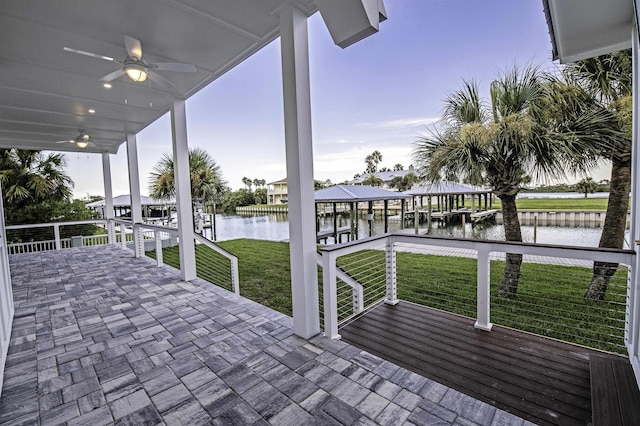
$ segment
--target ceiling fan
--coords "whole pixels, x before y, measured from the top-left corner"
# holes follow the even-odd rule
[[[125,34],[124,39],[127,55],[125,59],[121,60],[76,49],[64,47],[63,50],[74,53],[118,63],[123,65],[123,67],[101,78],[101,81],[110,82],[126,74],[133,82],[143,82],[148,78],[153,82],[165,89],[171,89],[175,85],[162,76],[152,71],[157,70],[179,72],[196,72],[195,66],[191,64],[177,63],[147,63],[142,60],[142,48],[140,40],[126,35]]]
[[[88,146],[92,146],[92,147],[96,146],[94,143],[89,141],[90,137],[89,135],[84,132],[84,130],[80,130],[80,134],[74,139],[64,140],[55,142],[58,144],[63,143],[69,143],[76,144],[77,147],[83,149],[87,147]]]

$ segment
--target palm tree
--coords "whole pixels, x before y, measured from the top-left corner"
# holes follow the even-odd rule
[[[253,183],[253,181],[247,177],[243,177],[242,180],[243,184],[247,187],[247,190],[251,191],[251,187]]]
[[[487,108],[479,96],[477,84],[472,81],[465,81],[461,90],[450,95],[445,102],[444,124],[441,130],[434,130],[417,140],[413,153],[419,174],[428,181],[439,181],[445,176],[455,176],[467,182],[478,185],[488,185],[501,200],[506,241],[523,241],[515,200],[527,176],[539,179],[563,177],[569,171],[583,170],[596,164],[597,155],[594,147],[599,141],[599,136],[593,128],[585,129],[584,119],[569,120],[550,129],[550,115],[554,110],[549,107],[550,100],[547,81],[544,74],[535,67],[530,66],[522,70],[516,67],[499,76],[490,86],[490,102]],[[508,253],[499,291],[500,295],[509,297],[516,295],[522,259],[522,255]]]
[[[403,165],[400,163],[396,163],[393,168],[393,171],[400,171],[404,169]]]
[[[367,185],[375,187],[380,187],[385,183],[382,179],[378,177],[374,174],[370,174],[367,178],[362,181],[362,185]]]
[[[0,182],[2,187],[6,224],[11,225],[92,219],[94,217],[91,211],[85,208],[83,202],[71,203],[73,180],[65,173],[66,158],[63,154],[13,149],[0,149]],[[7,230],[7,239],[12,242],[54,239],[53,228],[43,230],[36,235],[29,229]],[[78,225],[73,227],[65,227],[60,234],[64,237],[71,237],[68,233],[90,235],[96,231],[94,225]]]
[[[382,161],[382,154],[377,150],[375,150],[372,154],[368,155],[365,159],[365,164],[366,162],[367,167],[365,172],[370,174],[372,173],[376,173],[378,164]]]
[[[44,154],[40,151],[36,151],[13,149],[1,149],[0,154],[0,181],[2,185],[4,199],[14,207],[18,208],[25,205],[38,203],[46,200],[63,201],[69,201],[72,195],[73,181],[64,171],[66,164],[66,158],[63,154],[57,153]]]
[[[620,149],[603,151],[603,156],[611,161],[612,168],[607,209],[599,246],[606,248],[623,248],[631,182],[631,135],[632,121],[631,117],[632,95],[632,56],[631,49],[580,61],[567,66],[567,74],[589,95],[603,107],[611,111],[617,118],[618,129],[624,136],[624,141]],[[594,262],[592,281],[585,295],[587,299],[600,300],[604,299],[610,278],[617,269],[618,265],[604,262]]]
[[[412,173],[409,173],[404,176],[397,176],[392,179],[390,183],[390,187],[398,189],[399,192],[402,192],[411,189],[414,183],[415,183],[419,180],[416,175]]]
[[[583,179],[578,182],[574,185],[576,192],[584,193],[584,197],[587,198],[587,193],[593,193],[597,190],[598,184],[590,177]]]
[[[206,203],[219,201],[220,196],[227,191],[226,181],[222,177],[219,166],[210,154],[203,149],[199,148],[193,148],[189,150],[189,164],[191,185],[192,199],[195,204],[202,205]],[[154,166],[149,183],[149,189],[151,197],[155,199],[169,199],[175,197],[176,193],[174,178],[174,164],[173,159],[170,155],[165,153],[160,161]]]

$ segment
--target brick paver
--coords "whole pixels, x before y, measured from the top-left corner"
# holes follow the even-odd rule
[[[16,308],[0,406],[0,424],[84,425],[133,424],[256,424],[299,425],[357,424],[361,425],[438,424],[527,425],[521,419],[339,341],[333,341],[320,336],[305,340],[293,335],[291,318],[203,281],[182,282],[176,269],[156,266],[149,258],[135,259],[130,250],[103,246],[10,256]]]

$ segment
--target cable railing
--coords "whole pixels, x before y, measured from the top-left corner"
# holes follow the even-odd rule
[[[358,311],[345,312],[344,304],[335,270],[357,274],[357,280],[362,286],[367,308],[382,299],[385,303],[394,304],[399,300],[410,302],[476,319],[475,328],[489,330],[496,324],[606,351],[625,353],[626,313],[628,306],[628,266],[632,263],[634,252],[627,250],[602,249],[419,236],[398,233],[322,248],[324,331],[331,338],[339,337],[339,328]],[[520,254],[523,258],[517,288],[507,296],[499,295],[506,253]],[[606,291],[600,301],[584,298],[594,275],[593,262],[599,265],[596,283],[606,283]]]
[[[322,248],[319,263],[322,267],[322,290],[321,295],[322,301],[320,307],[323,311],[321,322],[326,334],[332,338],[338,338],[337,325],[341,324],[379,302],[387,298],[386,248],[384,235],[356,241],[359,244],[349,243],[342,245],[333,245]],[[334,248],[341,247],[339,251]]]
[[[147,256],[155,260],[158,267],[162,266],[166,264],[174,267],[180,270],[180,259],[178,249],[178,230],[175,228],[149,224],[133,224],[129,221],[117,220],[120,230],[120,234],[125,236],[124,241],[121,237],[120,242],[123,248],[129,248],[133,250],[137,257]]]
[[[240,295],[238,261],[236,256],[209,240],[195,233],[194,238],[196,261],[196,274],[199,278]],[[146,224],[135,224],[132,228],[133,235],[138,232],[141,236],[138,245],[142,244],[144,248],[136,248],[146,255],[156,260],[158,266],[165,264],[180,269],[180,249],[181,243],[178,237],[179,232],[177,228]]]
[[[206,238],[196,234],[195,236],[196,248],[196,270],[197,276],[212,283],[240,295],[238,265],[238,260],[236,256]]]

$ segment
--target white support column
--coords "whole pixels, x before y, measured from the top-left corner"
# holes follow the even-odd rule
[[[639,118],[640,98],[640,38],[635,24],[632,30],[633,91],[632,95],[633,103],[632,109],[633,113],[632,120],[632,159],[631,214],[630,233],[632,241],[632,249],[636,250],[635,263],[630,269],[628,277],[628,306],[626,315],[625,340],[629,356],[638,384],[640,385],[640,265],[640,150],[639,142],[640,126]]]
[[[181,278],[187,282],[196,278],[196,267],[192,204],[187,133],[185,99],[174,99],[171,108],[171,122],[175,186],[176,190],[176,200],[180,261]]]
[[[0,190],[0,394],[2,390],[4,378],[4,369],[8,353],[9,345],[11,337],[12,324],[15,311],[11,282],[10,266],[9,264],[4,216],[4,209],[2,201],[2,194]]]
[[[490,264],[489,255],[491,251],[491,246],[487,244],[479,244],[477,250],[478,255],[477,258],[477,319],[474,325],[475,328],[487,331],[492,330],[492,325],[490,322]]]
[[[136,135],[128,132],[127,137],[127,154],[129,178],[131,218],[132,224],[142,223],[142,218],[141,197],[138,160]],[[135,257],[141,257],[145,254],[139,249],[144,245],[141,243],[142,235],[138,227],[133,226],[133,233]]]
[[[308,338],[320,332],[319,319],[316,253],[316,237],[311,116],[307,16],[289,4],[280,11],[280,23],[285,131],[288,195],[291,275],[292,289],[294,333],[303,338]]]
[[[107,228],[108,244],[112,245],[116,243],[115,235],[114,216],[113,195],[110,162],[110,154],[107,152],[102,153],[102,164],[104,188],[105,194],[104,217],[107,221]]]
[[[336,256],[334,252],[325,252],[322,255],[323,282],[324,327],[324,332],[325,336],[331,339],[340,339],[341,337],[338,332],[337,296]],[[295,316],[294,318],[294,326],[295,324]]]

